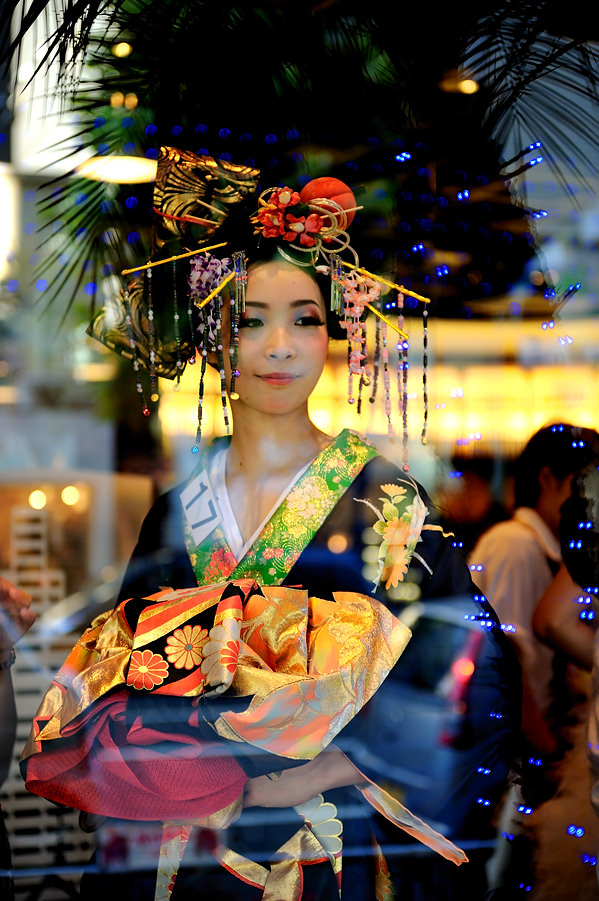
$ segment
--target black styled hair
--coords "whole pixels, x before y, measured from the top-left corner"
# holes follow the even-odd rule
[[[531,437],[516,461],[514,468],[514,497],[516,506],[536,507],[540,494],[540,484],[539,477],[542,469],[547,465],[555,478],[562,480],[569,476],[580,472],[596,458],[599,445],[599,434],[594,430],[561,423],[555,423],[542,428]]]

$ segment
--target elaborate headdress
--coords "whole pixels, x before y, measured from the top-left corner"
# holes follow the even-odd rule
[[[403,299],[406,294],[423,303],[424,347],[423,367],[424,421],[421,440],[426,444],[427,408],[427,299],[362,268],[347,231],[358,208],[351,189],[337,178],[316,178],[297,191],[284,185],[258,191],[259,170],[163,146],[159,156],[153,203],[154,223],[151,257],[146,265],[123,271],[123,277],[135,276],[122,291],[119,298],[111,298],[89,326],[88,333],[132,362],[144,414],[150,413],[141,378],[142,368],[150,373],[150,401],[158,400],[157,377],[179,380],[186,365],[200,359],[197,437],[192,451],[197,452],[201,434],[205,372],[209,353],[216,353],[221,384],[221,399],[225,423],[228,429],[227,393],[235,400],[239,317],[244,309],[247,278],[246,253],[251,245],[259,247],[273,241],[282,260],[330,273],[330,307],[348,341],[348,401],[361,409],[364,390],[369,390],[369,401],[375,403],[382,377],[385,415],[392,435],[389,329],[398,337],[397,385],[403,426],[404,466],[407,470],[407,405],[408,337],[403,328]],[[365,317],[367,309],[376,315],[374,349],[368,352]],[[222,340],[223,305],[230,306],[228,337]],[[382,298],[381,285],[397,293],[392,301]],[[398,322],[392,323],[385,312],[393,308]],[[224,347],[229,355],[229,367],[225,366]],[[232,375],[226,385],[227,368]]]

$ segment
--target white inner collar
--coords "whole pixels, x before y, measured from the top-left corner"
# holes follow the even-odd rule
[[[313,460],[304,465],[291,479],[282,491],[272,507],[248,540],[244,543],[239,527],[232,509],[226,485],[226,470],[229,448],[229,444],[217,450],[212,456],[208,465],[210,479],[222,519],[220,524],[228,545],[237,561],[241,560],[254,544],[267,523],[300,478],[312,464]]]

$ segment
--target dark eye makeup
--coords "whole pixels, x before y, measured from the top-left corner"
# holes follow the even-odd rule
[[[295,322],[295,325],[304,326],[321,326],[325,324],[321,317],[316,314],[308,314],[298,318]]]
[[[302,327],[311,327],[324,326],[326,322],[317,314],[311,313],[300,316],[294,321],[294,325]],[[239,328],[257,328],[264,325],[264,320],[258,317],[242,316],[239,320]]]

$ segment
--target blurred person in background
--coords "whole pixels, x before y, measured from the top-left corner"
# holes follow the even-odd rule
[[[492,457],[480,455],[465,456],[461,454],[455,454],[451,460],[451,468],[449,475],[440,492],[438,502],[448,528],[454,532],[462,547],[464,554],[469,555],[481,535],[492,526],[509,518],[511,508],[504,502],[496,498],[493,485],[496,475],[496,462]]]
[[[559,536],[561,507],[571,494],[573,476],[583,470],[594,458],[599,437],[595,431],[564,424],[554,424],[541,429],[531,437],[515,463],[514,478],[515,511],[510,519],[492,526],[477,542],[470,557],[470,567],[473,579],[492,604],[517,648],[523,672],[523,732],[532,749],[542,754],[553,754],[558,749],[546,718],[551,696],[550,690],[552,651],[534,636],[532,618],[538,602],[550,585],[560,566],[562,558]]]
[[[572,494],[562,507],[559,534],[563,563],[536,607],[532,622],[535,635],[553,650],[554,658],[550,723],[560,752],[552,762],[550,780],[555,787],[551,797],[537,806],[525,820],[524,831],[531,845],[533,882],[530,897],[536,901],[561,901],[574,897],[579,901],[592,901],[598,897],[594,863],[599,845],[599,825],[591,804],[588,753],[597,764],[597,714],[592,705],[591,673],[596,629],[598,567],[599,553],[597,515],[599,500],[599,476],[595,461],[574,479]]]
[[[9,772],[16,732],[16,712],[11,672],[11,668],[15,660],[14,645],[33,623],[36,617],[31,608],[31,596],[0,577],[0,787],[4,782]],[[12,878],[5,872],[11,869],[10,849],[3,816],[0,806],[0,896],[5,901],[13,898]]]
[[[500,897],[533,882],[531,846],[522,829],[522,821],[555,791],[554,764],[563,754],[560,733],[555,727],[554,649],[534,634],[533,617],[538,603],[550,587],[562,564],[560,529],[562,505],[571,496],[573,479],[596,459],[599,437],[595,431],[558,422],[541,429],[531,437],[514,464],[514,514],[510,520],[495,525],[480,537],[470,557],[470,567],[474,581],[493,605],[517,651],[522,669],[522,784],[512,787],[504,802],[499,828],[500,840],[491,867],[490,881]],[[563,677],[556,681],[563,687]]]

